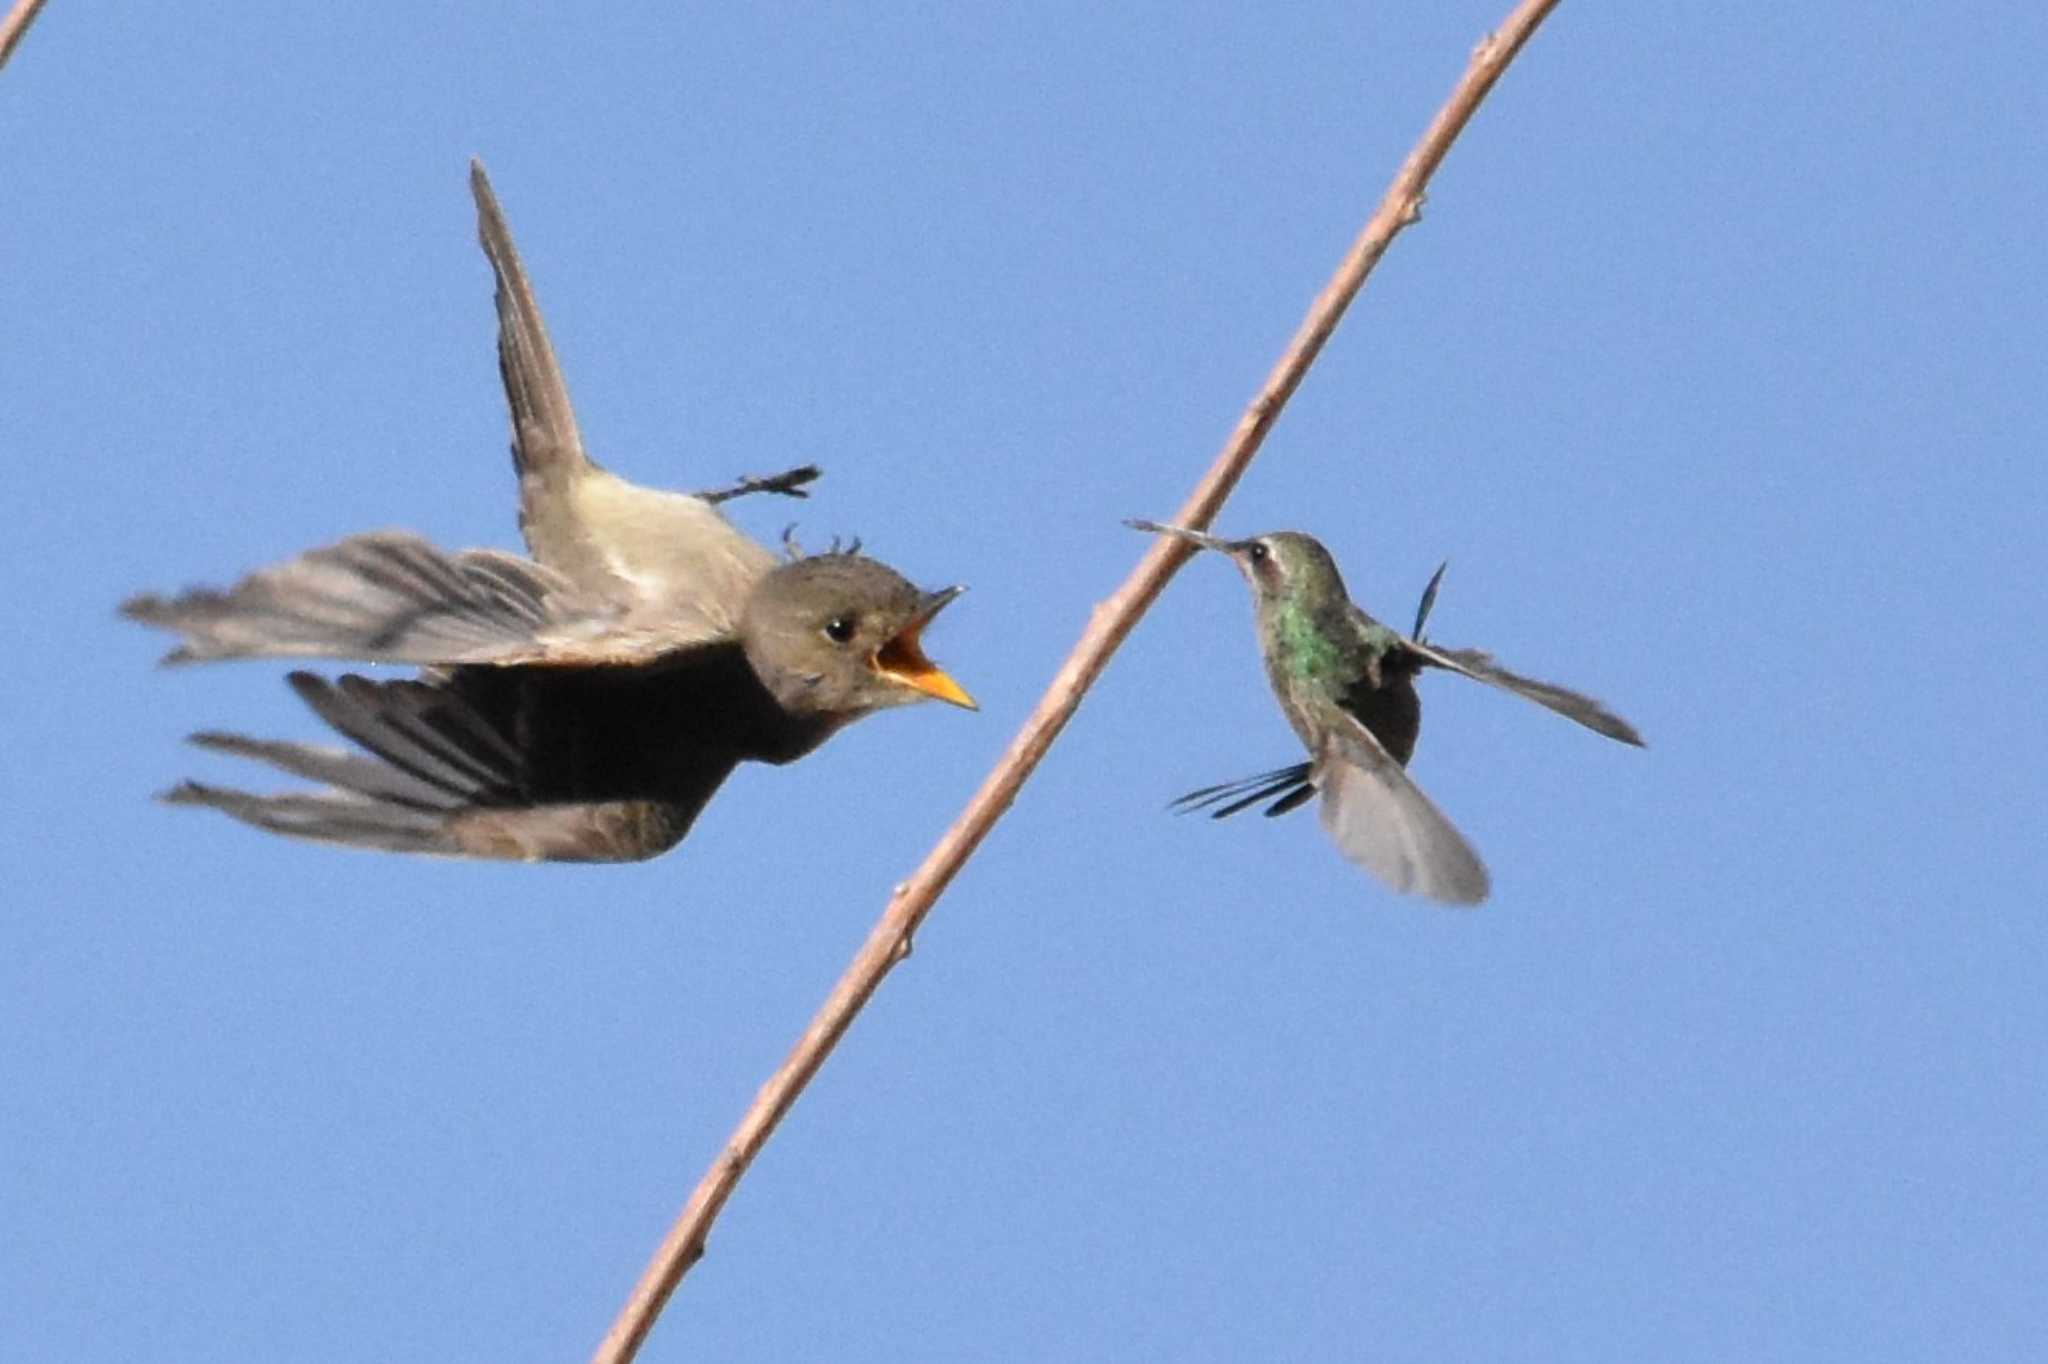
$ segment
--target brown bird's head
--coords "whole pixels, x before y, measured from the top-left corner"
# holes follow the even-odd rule
[[[925,593],[884,564],[857,554],[835,552],[796,559],[774,568],[754,587],[741,620],[740,635],[750,665],[784,708],[796,714],[846,716],[932,698],[974,710],[977,704],[953,679],[924,656],[919,636],[937,613],[963,590],[957,586]]]

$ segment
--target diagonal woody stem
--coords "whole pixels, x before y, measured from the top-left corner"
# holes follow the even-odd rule
[[[4,67],[19,43],[33,23],[45,0],[17,0],[7,14],[0,18],[0,69]]]
[[[702,1256],[708,1230],[748,1167],[891,968],[908,954],[912,936],[946,887],[1013,801],[1116,650],[1192,550],[1176,538],[1160,537],[1114,594],[1095,609],[1080,639],[1040,701],[985,781],[910,878],[897,887],[880,919],[786,1060],[769,1078],[696,1188],[593,1357],[597,1364],[619,1364],[632,1359],[682,1275]],[[1399,231],[1418,219],[1427,183],[1482,100],[1559,0],[1525,0],[1474,51],[1466,72],[1411,154],[1211,466],[1175,518],[1182,526],[1207,527],[1374,267]]]

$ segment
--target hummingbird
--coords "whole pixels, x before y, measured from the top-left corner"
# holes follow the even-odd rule
[[[1588,696],[1511,672],[1480,650],[1443,648],[1424,642],[1424,629],[1444,573],[1441,565],[1425,589],[1411,634],[1404,636],[1352,603],[1337,564],[1324,546],[1306,533],[1284,531],[1230,541],[1179,526],[1132,519],[1126,524],[1224,554],[1240,569],[1253,593],[1258,638],[1270,684],[1311,760],[1189,792],[1171,804],[1178,811],[1208,808],[1220,819],[1272,798],[1265,815],[1283,815],[1319,793],[1321,824],[1343,853],[1394,888],[1452,904],[1478,904],[1490,891],[1489,875],[1470,845],[1405,772],[1419,732],[1420,705],[1413,678],[1425,668],[1440,668],[1517,693],[1614,740],[1641,747],[1644,741],[1630,724]]]
[[[520,524],[531,558],[481,548],[450,554],[407,532],[362,533],[244,577],[230,588],[132,596],[120,609],[130,618],[183,636],[166,663],[252,657],[322,657],[419,666],[415,679],[291,672],[290,687],[355,750],[206,731],[191,737],[197,746],[263,762],[320,786],[266,796],[188,781],[163,794],[167,803],[213,808],[266,831],[336,844],[471,858],[592,861],[645,860],[674,846],[739,762],[790,763],[868,713],[932,698],[973,710],[973,698],[922,652],[921,634],[961,588],[924,591],[853,545],[805,556],[786,535],[782,556],[731,526],[720,505],[754,492],[802,497],[819,470],[809,465],[709,492],[681,493],[634,486],[588,457],[533,291],[482,165],[470,164],[481,246],[495,276],[499,367],[510,410]]]

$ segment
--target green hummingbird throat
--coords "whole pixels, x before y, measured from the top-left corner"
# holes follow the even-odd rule
[[[1359,640],[1343,621],[1334,631],[1325,611],[1318,610],[1312,603],[1285,599],[1272,603],[1271,637],[1281,672],[1301,680],[1320,680],[1346,675],[1356,669]]]

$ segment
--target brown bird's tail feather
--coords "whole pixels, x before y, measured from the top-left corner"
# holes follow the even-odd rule
[[[478,214],[479,241],[494,272],[500,329],[498,342],[500,369],[512,417],[514,464],[520,476],[567,483],[590,469],[581,442],[570,398],[528,279],[481,161],[471,160],[470,183]]]
[[[430,854],[459,855],[463,851],[451,833],[446,815],[337,789],[263,796],[186,780],[159,796],[167,804],[214,808],[254,827],[282,835],[378,850]]]
[[[521,759],[515,750],[451,689],[415,681],[378,682],[353,674],[331,681],[306,671],[288,677],[293,690],[325,721],[368,752],[210,732],[195,733],[191,742],[210,750],[261,761],[290,774],[326,784],[324,789],[263,795],[187,781],[162,795],[166,803],[214,808],[255,827],[290,836],[393,851],[462,855],[461,818],[466,811],[519,804]]]

